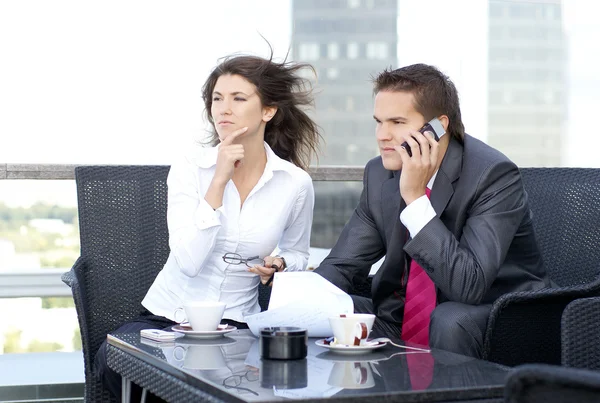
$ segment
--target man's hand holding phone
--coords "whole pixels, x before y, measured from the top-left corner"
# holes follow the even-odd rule
[[[426,124],[420,131],[409,131],[405,137],[405,142],[395,148],[402,160],[402,172],[400,178],[400,193],[407,205],[422,196],[426,194],[426,188],[429,181],[438,168],[439,148],[438,140],[445,132],[439,120],[435,119]]]

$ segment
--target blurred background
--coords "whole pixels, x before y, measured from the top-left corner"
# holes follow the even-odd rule
[[[421,62],[437,65],[458,87],[467,132],[504,152],[520,166],[600,166],[596,153],[600,143],[593,117],[600,100],[600,81],[595,63],[600,50],[600,26],[597,22],[600,3],[583,0],[239,0],[203,1],[107,0],[101,1],[59,0],[3,0],[0,6],[0,163],[57,164],[169,164],[193,142],[201,140],[206,133],[200,89],[209,72],[225,54],[244,53],[269,57],[269,41],[276,57],[308,62],[316,66],[316,109],[311,112],[322,128],[325,141],[317,164],[362,166],[377,154],[372,108],[371,77],[385,68]],[[79,254],[75,182],[68,180],[1,180],[0,185],[0,285],[0,312],[0,353],[81,350],[75,311],[67,288],[63,296],[40,298],[33,285],[70,268]],[[312,241],[315,265],[333,244],[357,202],[361,183],[315,183],[316,200]],[[7,288],[14,277],[22,283],[16,293]]]

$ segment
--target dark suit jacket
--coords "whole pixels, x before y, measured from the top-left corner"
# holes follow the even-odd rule
[[[407,206],[399,194],[399,172],[388,171],[383,167],[381,157],[374,158],[366,165],[360,202],[331,252],[316,271],[346,292],[351,291],[353,283],[365,280],[373,263],[386,256],[372,283],[372,298],[377,316],[391,322],[402,323],[405,292],[410,258],[415,259],[429,275],[438,289],[438,302],[453,301],[474,305],[489,304],[506,292],[534,290],[549,286],[549,280],[544,270],[532,223],[532,217],[518,168],[503,154],[467,134],[463,144],[452,137],[429,196],[437,215],[411,240],[398,215]]]

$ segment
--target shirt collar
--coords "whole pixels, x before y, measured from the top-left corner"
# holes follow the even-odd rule
[[[437,169],[435,172],[428,183],[427,186],[428,189],[432,190],[438,171]]]
[[[216,164],[218,153],[218,149],[219,145],[212,147],[202,147],[193,159],[196,164],[197,165],[202,168],[210,168]],[[284,160],[277,156],[266,142],[264,142],[265,152],[266,150],[267,162],[265,171],[273,172],[279,170],[290,171],[294,165],[289,162]]]

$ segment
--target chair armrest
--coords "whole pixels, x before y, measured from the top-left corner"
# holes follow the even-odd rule
[[[66,272],[61,276],[61,280],[67,285],[71,288],[78,286],[77,273],[83,270],[84,266],[84,259],[80,256],[76,261],[70,271]]]
[[[75,274],[72,269],[62,274],[61,279],[65,284],[71,288],[73,288],[73,286],[77,281],[76,275]]]
[[[76,309],[78,319],[84,357],[84,363],[86,371],[86,375],[91,372],[91,368],[95,351],[91,352],[89,347],[90,341],[90,337],[87,322],[87,318],[85,306],[85,296],[84,285],[80,283],[78,273],[82,273],[85,269],[85,260],[81,255],[76,261],[70,271],[66,272],[61,276],[61,280],[71,288],[72,293]]]
[[[600,374],[594,371],[539,364],[534,365],[530,364],[517,367],[508,378],[505,388],[505,401],[513,403],[538,402],[550,403],[555,402],[597,402],[600,391]]]
[[[543,363],[560,365],[561,359],[561,335],[560,330],[562,313],[568,303],[576,299],[600,295],[600,281],[596,280],[592,283],[582,286],[545,289],[531,292],[518,292],[505,294],[496,300],[492,307],[484,340],[484,346],[483,359],[509,366],[513,366],[528,363]]]

